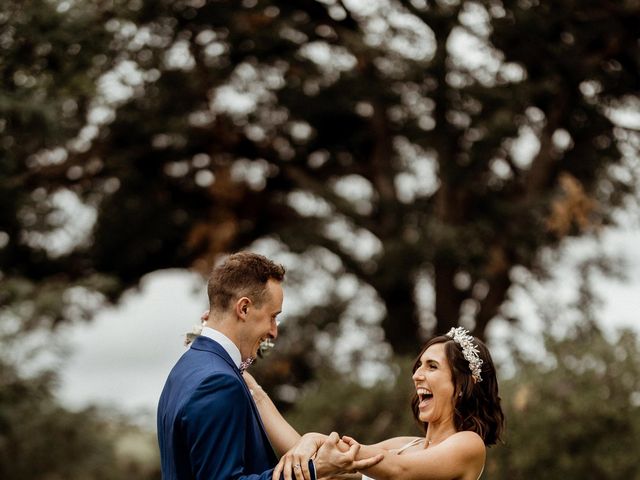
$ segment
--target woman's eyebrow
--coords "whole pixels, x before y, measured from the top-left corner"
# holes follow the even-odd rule
[[[431,358],[427,358],[421,363],[426,364],[431,363],[435,363],[435,364],[439,365],[439,362],[436,360]]]

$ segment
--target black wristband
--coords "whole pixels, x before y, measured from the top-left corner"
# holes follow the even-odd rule
[[[309,459],[308,464],[309,469],[311,476],[311,480],[316,480],[316,472],[315,465],[312,459]]]

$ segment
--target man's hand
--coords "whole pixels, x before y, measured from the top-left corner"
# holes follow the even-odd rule
[[[311,480],[311,474],[309,470],[308,461],[320,448],[327,436],[317,433],[307,433],[301,437],[298,443],[281,458],[273,473],[272,480],[279,480],[282,473],[285,480],[291,480],[294,478],[297,480]]]
[[[318,450],[315,461],[314,461],[318,477],[329,477],[336,474],[343,473],[352,473],[362,469],[368,468],[378,463],[384,458],[384,454],[378,454],[372,457],[356,460],[360,445],[353,439],[346,443],[349,448],[345,451],[345,443],[341,441],[339,435],[333,431]]]

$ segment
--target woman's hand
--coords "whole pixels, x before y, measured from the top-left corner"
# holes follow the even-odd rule
[[[328,476],[346,473],[356,473],[360,470],[369,468],[377,464],[384,458],[384,454],[374,452],[369,456],[358,455],[360,450],[361,445],[353,439],[345,436],[342,440],[336,432],[333,432],[325,441],[318,450],[315,461],[316,472],[318,477]]]
[[[248,387],[252,392],[256,390],[261,389],[261,387],[257,382],[253,376],[246,370],[242,373],[242,375]]]
[[[336,445],[339,451],[343,453],[345,453],[349,450],[350,446],[348,443],[341,439],[340,439]]]
[[[254,400],[259,409],[262,417],[264,413],[261,407],[266,403],[270,403],[270,401],[267,394],[257,382],[253,376],[246,370],[242,374],[246,384],[247,385]],[[263,421],[265,420],[263,417]]]

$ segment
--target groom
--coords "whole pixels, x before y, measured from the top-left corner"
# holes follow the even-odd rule
[[[255,404],[241,374],[241,369],[248,359],[254,358],[262,341],[277,338],[276,317],[282,310],[284,268],[261,255],[245,252],[232,255],[213,270],[208,282],[210,313],[202,332],[178,361],[169,374],[159,401],[157,423],[163,480],[270,480],[277,460],[265,431]],[[319,467],[318,477],[336,472],[338,463],[344,466],[352,466],[352,460],[338,450],[336,445],[328,445],[319,451],[316,460]],[[310,461],[309,469],[311,478],[315,480],[315,465]],[[301,474],[300,466],[296,464],[297,476]]]

